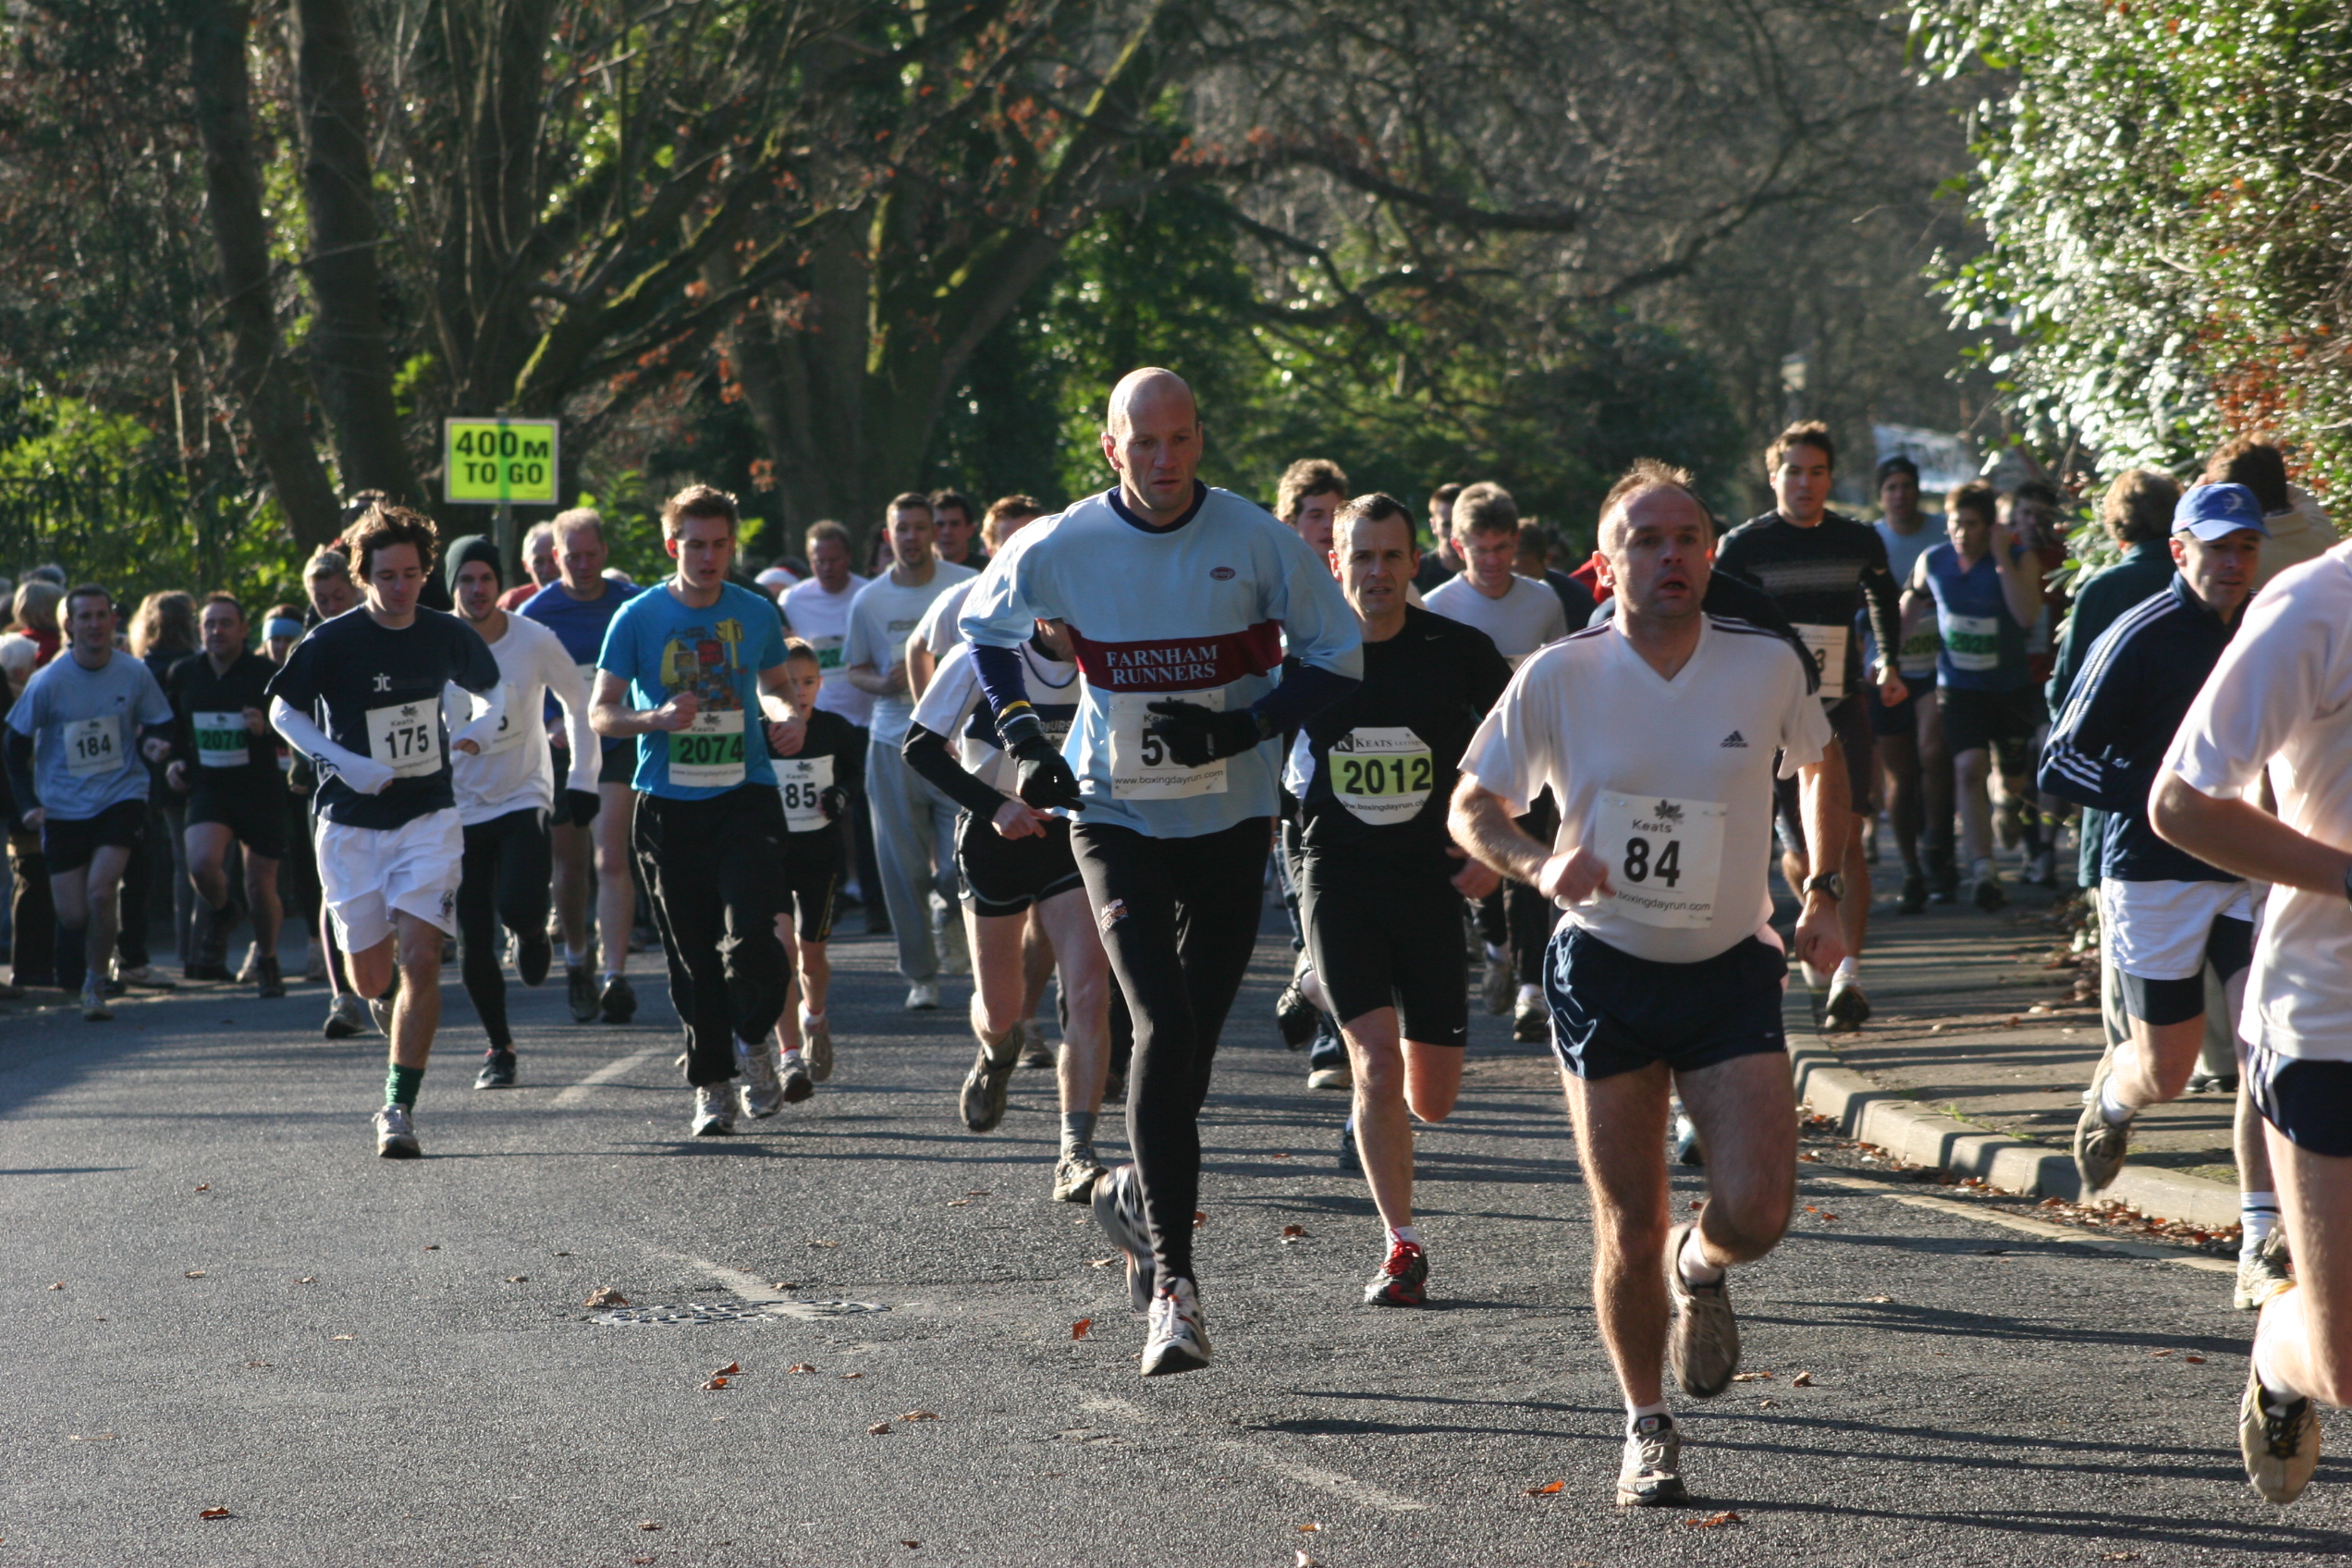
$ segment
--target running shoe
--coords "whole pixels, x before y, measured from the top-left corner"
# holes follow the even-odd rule
[[[1057,1067],[1058,1059],[1054,1048],[1047,1044],[1036,1021],[1029,1020],[1023,1026],[1025,1047],[1020,1057],[1020,1063],[1023,1067],[1034,1069]]]
[[[1359,1174],[1364,1172],[1352,1113],[1341,1130],[1338,1157],[1338,1166],[1341,1170]]]
[[[1326,1035],[1310,1054],[1307,1084],[1310,1089],[1345,1091],[1353,1088],[1352,1072],[1344,1041],[1334,1035]]]
[[[2300,1398],[2281,1403],[2273,1401],[2262,1389],[2251,1367],[2241,1401],[2239,1428],[2241,1452],[2248,1483],[2265,1500],[2280,1506],[2292,1502],[2302,1491],[2314,1472],[2321,1450],[2321,1430],[2310,1399]]]
[[[1155,1268],[1146,1219],[1143,1207],[1140,1182],[1133,1165],[1128,1162],[1097,1181],[1091,1194],[1091,1205],[1097,1224],[1124,1255],[1132,1310],[1145,1315],[1152,1305]]]
[[[1009,1053],[1001,1062],[992,1061],[985,1047],[976,1047],[975,1060],[962,1084],[960,1094],[960,1111],[966,1127],[975,1134],[992,1131],[1000,1123],[1006,1109],[1011,1078],[1018,1064],[1018,1058]]]
[[[2237,1265],[2233,1300],[2236,1311],[2258,1311],[2269,1301],[2293,1285],[2286,1238],[2283,1231],[2274,1230],[2250,1256],[2242,1255]]]
[[[511,1049],[492,1049],[485,1053],[473,1085],[478,1090],[508,1088],[516,1084],[516,1057]]]
[[[692,1133],[697,1137],[726,1136],[734,1133],[736,1114],[735,1095],[731,1082],[698,1085],[695,1090],[695,1109],[692,1122]]]
[[[234,976],[235,983],[251,985],[257,977],[257,968],[260,958],[260,947],[257,940],[249,943],[245,955]]]
[[[2014,797],[2007,797],[1997,803],[1995,810],[1995,829],[1997,841],[2003,851],[2014,851],[2023,839],[2023,817],[2022,803]]]
[[[258,998],[265,999],[285,998],[287,991],[278,959],[273,955],[261,960],[257,967],[256,982]]]
[[[1971,881],[1971,900],[1981,912],[1991,913],[2003,908],[2007,900],[1997,872],[1991,860],[1978,860],[1972,869]]]
[[[1489,957],[1485,960],[1485,970],[1481,985],[1481,999],[1488,1012],[1498,1016],[1511,1011],[1515,991],[1515,978],[1510,958],[1506,955],[1499,958]]]
[[[934,924],[935,949],[938,952],[940,973],[959,976],[971,973],[970,956],[963,925],[960,918],[950,917]]]
[[[115,1016],[107,1006],[104,984],[94,974],[86,978],[80,993],[80,1003],[84,1019],[88,1022],[110,1021]]]
[[[393,1022],[395,1002],[391,996],[369,998],[366,1005],[369,1017],[378,1034],[388,1040]]]
[[[545,981],[553,964],[554,953],[553,944],[545,931],[530,933],[516,933],[513,937],[515,970],[523,986],[535,987]]]
[[[1425,1252],[1418,1244],[1393,1240],[1386,1262],[1364,1289],[1365,1305],[1408,1307],[1427,1305],[1426,1282],[1428,1271]]]
[[[2054,852],[2046,848],[2028,857],[2023,879],[2039,888],[2053,889],[2057,887]]]
[[[114,978],[117,986],[163,990],[175,990],[178,983],[169,979],[151,963],[126,967],[117,962],[114,968]]]
[[[751,1043],[738,1040],[735,1047],[739,1081],[737,1090],[743,1116],[759,1121],[777,1115],[785,1100],[776,1054],[766,1042]]]
[[[1549,1040],[1550,1021],[1547,1005],[1540,998],[1522,995],[1514,1004],[1513,1035],[1516,1042],[1537,1042]]]
[[[391,1159],[411,1159],[421,1158],[421,1148],[414,1131],[411,1109],[398,1104],[387,1104],[374,1115],[373,1122],[376,1134],[378,1158]]]
[[[939,988],[935,981],[918,981],[911,985],[903,1005],[903,1010],[911,1011],[937,1010],[939,1006]]]
[[[1145,1378],[1171,1375],[1205,1368],[1212,1356],[1194,1281],[1178,1278],[1154,1292],[1148,1309],[1148,1327],[1140,1369]]]
[[[1954,903],[1958,898],[1959,878],[1955,857],[1949,846],[1942,848],[1929,848],[1925,854],[1930,890],[1930,901],[1936,903]]]
[[[1096,1184],[1107,1173],[1091,1144],[1077,1144],[1063,1148],[1053,1172],[1052,1195],[1055,1200],[1075,1204],[1090,1202]]]
[[[313,941],[307,944],[308,951],[303,971],[303,978],[306,983],[324,984],[328,979],[325,949],[319,943]]]
[[[827,1018],[813,1018],[803,1011],[799,1020],[804,1045],[804,1061],[810,1077],[814,1083],[821,1084],[829,1080],[834,1067],[834,1051]]]
[[[358,998],[349,992],[335,996],[323,1028],[323,1035],[329,1039],[348,1038],[361,1034],[368,1026],[367,1015]]]
[[[784,1064],[780,1080],[784,1103],[798,1104],[811,1097],[815,1091],[815,1083],[803,1060],[797,1058]]]
[[[1676,1163],[1687,1167],[1704,1167],[1705,1158],[1695,1124],[1688,1116],[1678,1111],[1674,1117],[1672,1155]]]
[[[567,998],[570,1013],[576,1023],[584,1023],[595,1021],[600,1010],[597,989],[594,978],[586,965],[567,963]]]
[[[1620,1507],[1681,1505],[1689,1500],[1679,1473],[1679,1433],[1670,1415],[1643,1415],[1624,1441],[1615,1497]]]
[[[2101,1103],[2103,1088],[2112,1072],[2112,1055],[2102,1059],[2095,1073],[2075,1132],[2073,1154],[2082,1189],[2086,1194],[2104,1189],[2114,1182],[2126,1161],[2132,1119],[2112,1125],[2105,1120]]]
[[[2187,1081],[2185,1093],[2219,1093],[2234,1096],[2239,1084],[2236,1073],[2219,1074],[2204,1072],[2201,1069],[2193,1072]]]
[[[1293,978],[1277,998],[1274,1011],[1279,1032],[1287,1047],[1294,1052],[1305,1049],[1315,1037],[1321,1026],[1321,1014]]]
[[[625,975],[614,974],[605,981],[598,1000],[603,1021],[614,1024],[628,1024],[632,1019],[637,1008],[637,1000],[632,987]]]
[[[1923,913],[1929,902],[1929,888],[1926,876],[1919,871],[1906,872],[1903,879],[1897,913],[1907,915]]]
[[[1669,1343],[1670,1358],[1682,1390],[1696,1398],[1712,1398],[1728,1387],[1738,1364],[1740,1349],[1737,1321],[1727,1299],[1727,1275],[1711,1285],[1693,1286],[1685,1281],[1678,1267],[1679,1255],[1693,1226],[1687,1223],[1675,1226],[1669,1234],[1664,1267],[1673,1310]]]
[[[1833,975],[1824,1007],[1824,1025],[1830,1031],[1857,1031],[1871,1015],[1871,1005],[1857,980],[1842,975]]]

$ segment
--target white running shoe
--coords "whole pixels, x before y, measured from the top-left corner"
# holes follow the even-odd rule
[[[938,985],[934,981],[918,981],[911,985],[904,1005],[905,1011],[937,1011],[940,1004]]]
[[[251,984],[257,978],[260,955],[260,946],[257,940],[250,943],[243,960],[234,977],[237,983]]]
[[[80,995],[80,1003],[85,1022],[102,1022],[110,1020],[115,1016],[106,1004],[104,983],[94,974],[86,977]]]
[[[1134,1165],[1127,1162],[1096,1182],[1091,1192],[1091,1203],[1097,1224],[1125,1256],[1125,1274],[1131,1295],[1131,1308],[1138,1315],[1147,1313],[1153,1297],[1155,1265],[1147,1222],[1143,1205],[1139,1179]]]
[[[939,955],[940,973],[960,976],[971,973],[971,962],[965,932],[962,920],[951,916],[934,925],[935,943]]]
[[[421,1149],[414,1131],[411,1112],[409,1108],[395,1104],[387,1104],[372,1118],[377,1139],[378,1158],[395,1159],[416,1158],[421,1157]]]
[[[803,1045],[804,1062],[813,1083],[822,1084],[829,1079],[834,1066],[834,1050],[827,1019],[814,1018],[803,1011],[799,1017]]]
[[[776,1054],[765,1040],[755,1045],[737,1040],[736,1054],[740,1079],[739,1093],[742,1113],[753,1120],[763,1120],[776,1115],[785,1101]]]
[[[730,1082],[696,1086],[695,1109],[692,1123],[692,1135],[699,1137],[731,1135],[735,1130],[735,1095]]]
[[[1145,1377],[1171,1375],[1207,1367],[1212,1356],[1194,1281],[1179,1278],[1156,1290],[1149,1307],[1146,1343],[1142,1356],[1141,1374]]]

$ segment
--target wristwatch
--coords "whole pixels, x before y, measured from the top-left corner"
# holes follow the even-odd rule
[[[1824,892],[1833,901],[1841,901],[1844,890],[1842,874],[1832,872],[1807,877],[1802,885],[1802,892],[1807,896],[1816,891]],[[2347,887],[2352,888],[2352,873],[2347,873]]]

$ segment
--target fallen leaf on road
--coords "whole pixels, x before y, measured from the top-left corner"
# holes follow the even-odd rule
[[[838,1248],[841,1243],[836,1240],[812,1239],[806,1243],[812,1248]]]
[[[192,1190],[196,1193],[202,1193],[211,1191],[210,1183],[204,1183],[197,1186]]]
[[[1308,1234],[1304,1227],[1296,1224],[1283,1226],[1280,1234],[1283,1238],[1304,1238]]]
[[[651,1532],[659,1530],[662,1526],[656,1522],[641,1522],[638,1527],[643,1531]]]
[[[1771,1409],[1777,1407],[1777,1402],[1770,1399],[1764,1399],[1759,1401],[1759,1409]]]
[[[1294,1554],[1293,1568],[1323,1568],[1322,1563],[1305,1550],[1297,1550]]]
[[[701,1390],[713,1391],[725,1389],[729,1381],[726,1377],[715,1376],[697,1386]]]
[[[967,1198],[953,1199],[947,1202],[946,1207],[969,1207],[971,1199]]]
[[[1194,1219],[1194,1229],[1205,1227],[1207,1221],[1208,1217],[1205,1211],[1196,1211]]]
[[[647,1568],[647,1566],[655,1562],[656,1559],[651,1556],[632,1557],[630,1561],[633,1568]]]
[[[861,1371],[854,1371],[840,1375],[841,1380],[849,1380],[861,1378],[865,1375]]]
[[[315,1277],[300,1277],[294,1282],[308,1284],[306,1283],[315,1282]]]
[[[232,1511],[226,1507],[214,1507],[200,1511],[198,1518],[208,1520],[233,1517]]]
[[[1929,1029],[1929,1033],[1942,1032],[1944,1026],[1942,1023],[1930,1024]]]
[[[2187,1364],[2199,1365],[2204,1364],[2205,1358],[2199,1355],[2189,1354],[2183,1357],[2184,1362]]]
[[[557,1251],[552,1255],[560,1257],[568,1257],[573,1255],[568,1251]]]
[[[773,1281],[770,1288],[778,1291],[792,1291],[800,1288],[798,1282],[790,1281]]]
[[[1812,1375],[1807,1371],[1800,1371],[1791,1381],[1791,1387],[1811,1387],[1815,1386]]]
[[[1555,1480],[1526,1489],[1526,1495],[1537,1496],[1556,1494],[1564,1488],[1564,1478]]]
[[[936,1421],[940,1418],[936,1413],[918,1410],[904,1414],[899,1419],[905,1422],[923,1421]]]
[[[64,1289],[65,1285],[63,1281],[58,1281],[51,1284],[47,1289],[55,1291],[60,1291]]]
[[[1736,1512],[1725,1511],[1709,1516],[1703,1519],[1694,1518],[1684,1520],[1686,1525],[1702,1528],[1714,1528],[1744,1523],[1742,1516]]]
[[[2113,1551],[2101,1553],[2101,1562],[2125,1562],[2138,1560],[2140,1554],[2131,1551]]]
[[[506,1276],[506,1282],[527,1282],[530,1278],[526,1275]]]
[[[117,1440],[117,1435],[110,1432],[90,1435],[71,1434],[67,1440],[82,1441],[98,1441]]]
[[[1886,1296],[1876,1296],[1864,1299],[1868,1302],[1873,1304],[1890,1304],[1893,1298]]]
[[[430,1251],[435,1250],[440,1250],[439,1245],[437,1244],[426,1244],[423,1250]]]
[[[921,1544],[919,1540],[902,1539],[900,1543],[902,1547],[912,1550],[919,1548]]]
[[[207,1271],[201,1269],[185,1271],[184,1278],[190,1279],[202,1279],[206,1277]]]
[[[888,1421],[873,1423],[867,1429],[869,1435],[888,1435],[893,1430]]]
[[[1773,1379],[1773,1374],[1770,1371],[1750,1371],[1733,1374],[1733,1382],[1746,1382],[1770,1380]]]
[[[730,1361],[727,1366],[717,1369],[710,1375],[714,1378],[737,1374],[742,1371],[738,1363]]]
[[[815,1374],[817,1369],[814,1365],[805,1363],[797,1363],[786,1367],[787,1375],[799,1374]]]
[[[1317,1533],[1321,1531],[1322,1525],[1318,1523],[1309,1523],[1297,1526],[1302,1533]]]
[[[592,1307],[617,1307],[629,1305],[628,1299],[616,1289],[609,1287],[600,1287],[591,1292],[582,1304]]]
[[[349,1341],[356,1340],[356,1334],[337,1334],[330,1336],[330,1341]]]
[[[2019,1015],[2012,1014],[2005,1017],[2003,1021],[2003,1026],[2012,1029],[2019,1027],[2023,1021]]]
[[[1701,1208],[1703,1204],[1703,1200],[1694,1199],[1689,1202],[1689,1207],[1694,1210]]]
[[[1287,1152],[1274,1152],[1269,1154],[1268,1158],[1275,1159],[1287,1159],[1292,1157]]]
[[[1834,1222],[1838,1217],[1832,1212],[1822,1210],[1819,1218],[1826,1222]]]
[[[2169,1356],[2175,1353],[2171,1349],[2162,1349],[2149,1353],[2152,1357],[2161,1358]]]
[[[1096,1259],[1088,1260],[1088,1267],[1096,1268],[1108,1268],[1119,1260],[1116,1255]],[[52,1288],[63,1288],[61,1286]]]
[[[1091,1328],[1091,1317],[1082,1317],[1072,1324],[1072,1337],[1073,1341],[1085,1339]]]
[[[992,1195],[992,1190],[968,1190],[965,1196],[972,1197]]]

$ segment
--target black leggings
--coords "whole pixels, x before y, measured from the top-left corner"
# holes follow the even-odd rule
[[[495,1050],[509,1050],[513,1040],[507,1019],[500,924],[517,935],[545,932],[550,899],[552,855],[546,811],[530,807],[464,827],[460,882],[456,903],[463,985]]]
[[[774,1027],[790,996],[790,972],[773,924],[785,894],[784,818],[779,792],[771,785],[746,785],[714,798],[691,801],[639,794],[632,833],[634,851],[668,962],[672,1000],[687,1036],[687,1082],[697,1086],[727,1082],[736,1075],[735,1040],[760,1041]]]
[[[1270,833],[1269,818],[1249,818],[1218,833],[1189,838],[1154,839],[1126,828],[1079,822],[1072,841],[1114,974],[1133,1018],[1134,1033],[1127,1114],[1128,1130],[1160,1280],[1193,1278],[1192,1236],[1199,1183],[1200,1146],[1196,1118],[1207,1095],[1218,1036],[1254,953]]]

